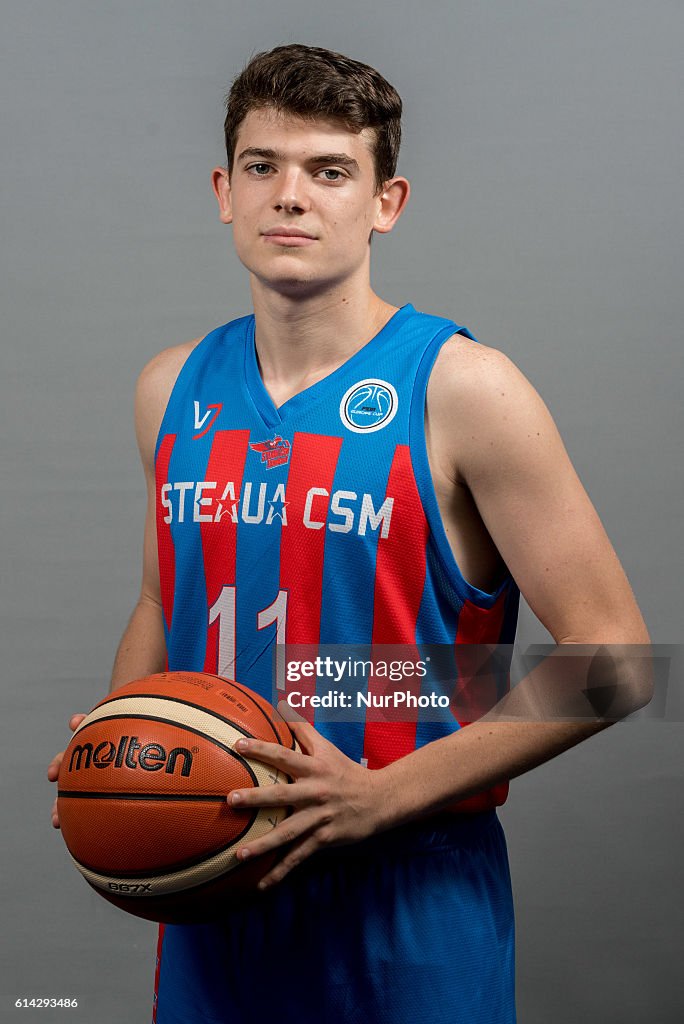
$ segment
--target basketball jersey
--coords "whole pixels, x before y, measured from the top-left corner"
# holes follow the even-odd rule
[[[476,341],[465,327],[405,305],[392,316],[383,329],[335,371],[276,407],[261,379],[256,352],[254,315],[242,317],[215,329],[194,348],[179,374],[162,421],[155,453],[157,527],[161,592],[169,670],[196,670],[233,677],[274,702],[288,690],[277,655],[283,644],[312,645],[311,650],[328,650],[330,645],[408,645],[420,652],[422,645],[441,645],[452,653],[457,677],[459,645],[512,645],[520,594],[509,573],[492,593],[468,584],[458,568],[443,526],[429,468],[424,429],[426,389],[433,365],[443,343],[457,332]],[[300,712],[351,759],[376,769],[462,726],[451,709],[385,722],[363,714],[352,721],[330,721],[308,706]],[[479,811],[502,804],[508,792],[505,782],[454,806],[458,811]],[[313,695],[331,682],[307,675],[296,688]],[[429,685],[423,677],[406,678],[405,685],[417,695]]]

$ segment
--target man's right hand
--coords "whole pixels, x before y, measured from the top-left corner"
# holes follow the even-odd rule
[[[64,755],[64,750],[55,756],[48,767],[47,774],[49,781],[53,782],[57,781],[62,760]],[[69,721],[69,726],[72,731],[75,731],[86,716],[85,714],[74,714]],[[54,828],[59,828],[59,820],[57,808],[57,799],[55,799],[52,809],[52,824]]]

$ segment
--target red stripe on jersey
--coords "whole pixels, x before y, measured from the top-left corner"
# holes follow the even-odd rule
[[[295,432],[293,440],[285,500],[288,523],[281,532],[280,588],[288,592],[286,643],[319,644],[324,554],[326,535],[326,522],[335,472],[343,438]],[[297,689],[304,694],[315,694],[315,677],[297,684]],[[313,724],[313,710],[307,706],[304,714]]]
[[[456,705],[463,710],[472,706],[476,714],[464,716],[460,724],[465,725],[493,707],[497,699],[499,681],[494,673],[489,676],[480,670],[488,658],[487,646],[494,647],[499,643],[504,619],[507,591],[505,590],[490,608],[482,608],[466,599],[459,615],[455,646],[455,655],[458,671],[460,699]],[[469,688],[472,692],[472,698],[468,694]]]
[[[157,1010],[159,990],[159,985],[162,951],[165,926],[161,923],[158,927],[158,936],[156,962],[154,980],[154,994],[152,1018],[152,1024],[156,1024],[157,1018]]]
[[[165,517],[170,515],[170,509],[167,513],[161,501],[162,486],[168,484],[169,467],[171,456],[176,439],[176,435],[167,434],[162,441],[157,456],[155,468],[156,494],[156,520],[160,585],[163,612],[167,629],[171,630],[175,584],[175,552],[170,524],[165,521]]]
[[[426,552],[429,530],[413,473],[410,457],[410,448],[406,445],[397,445],[390,470],[386,491],[386,498],[393,498],[390,527],[387,537],[378,536],[376,563],[374,605],[373,644],[415,644],[416,625],[422,598],[426,572]]]
[[[207,482],[216,484],[215,488],[205,490],[204,497],[211,497],[211,504],[199,510],[200,514],[211,515],[211,522],[201,522],[200,528],[207,598],[207,609],[211,609],[219,597],[224,586],[233,586],[236,582],[236,549],[239,500],[249,442],[249,430],[217,431],[214,436],[205,476]],[[205,672],[214,673],[218,672],[218,649],[219,617],[208,624],[204,668]]]
[[[429,529],[413,473],[409,445],[397,445],[390,470],[385,497],[394,499],[388,537],[378,537],[377,546],[372,644],[415,644],[417,621],[423,594],[426,572],[426,553]],[[364,737],[364,754],[370,769],[383,766],[415,750],[417,714],[412,721],[387,721],[387,713],[369,710]],[[368,684],[368,694],[387,692],[387,679],[372,676]],[[407,676],[400,688],[416,695],[420,695],[420,678]],[[418,660],[419,654],[417,650],[402,652],[406,660]]]
[[[458,707],[463,708],[473,707],[479,717],[492,707],[497,701],[500,680],[494,672],[489,676],[481,670],[486,664],[488,656],[486,649],[476,649],[469,645],[487,645],[494,647],[498,644],[503,624],[508,590],[504,591],[489,609],[480,607],[466,599],[460,614],[455,645],[455,653],[459,676],[459,690]],[[449,809],[462,813],[480,812],[503,804],[507,798],[509,785],[506,780],[487,790],[451,805]],[[465,728],[473,719],[474,715],[459,723]]]

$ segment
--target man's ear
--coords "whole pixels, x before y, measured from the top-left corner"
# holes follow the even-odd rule
[[[396,177],[387,181],[378,197],[378,211],[372,230],[382,233],[386,233],[392,230],[404,209],[410,196],[410,183],[405,177]]]
[[[219,214],[221,222],[225,224],[231,224],[233,219],[232,210],[232,196],[229,176],[228,171],[225,167],[215,167],[212,172],[211,177],[212,187],[217,199],[219,206]]]

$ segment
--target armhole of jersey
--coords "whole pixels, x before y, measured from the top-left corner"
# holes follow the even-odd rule
[[[434,336],[426,348],[418,368],[412,396],[409,425],[410,450],[417,487],[425,512],[432,539],[438,556],[444,570],[459,597],[483,608],[491,608],[513,579],[508,572],[494,592],[486,592],[472,585],[464,578],[456,561],[445,531],[438,504],[429,463],[425,433],[425,411],[428,383],[432,369],[443,344],[455,334],[461,334],[473,341],[478,341],[466,328],[451,322]]]

